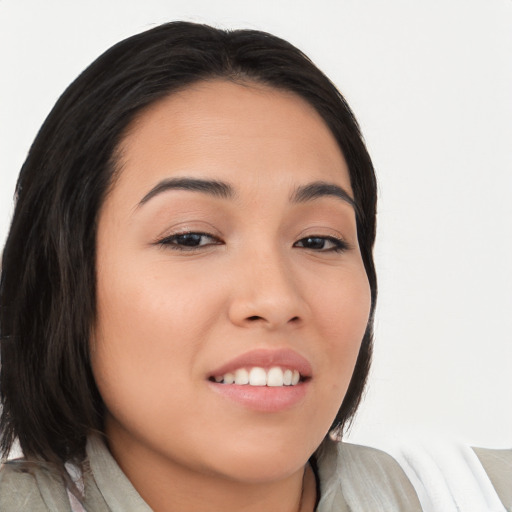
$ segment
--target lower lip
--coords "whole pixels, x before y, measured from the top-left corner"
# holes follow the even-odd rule
[[[277,387],[228,384],[223,384],[212,382],[207,382],[213,390],[226,398],[250,409],[262,412],[278,412],[287,410],[299,404],[304,399],[309,385],[309,381],[305,381],[293,386],[281,386]]]

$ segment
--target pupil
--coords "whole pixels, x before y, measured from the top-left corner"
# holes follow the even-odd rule
[[[200,243],[201,237],[201,235],[195,234],[185,234],[180,236],[178,240],[181,245],[190,246],[196,246]]]
[[[306,240],[306,244],[311,248],[318,249],[322,249],[324,246],[324,240],[319,238],[307,238]]]

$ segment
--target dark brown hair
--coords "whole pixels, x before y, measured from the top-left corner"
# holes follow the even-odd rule
[[[372,294],[372,311],[349,388],[333,425],[342,430],[353,415],[361,399],[371,360],[373,316],[377,287],[372,251],[375,236],[376,184],[373,168],[355,119],[345,100],[325,75],[299,50],[284,40],[263,32],[248,30],[225,31],[199,24],[176,22],[160,26],[122,41],[103,54],[74,81],[59,99],[34,141],[17,182],[15,212],[3,255],[0,288],[1,393],[0,450],[7,455],[17,437],[25,455],[57,462],[83,457],[86,436],[94,430],[101,431],[104,407],[92,375],[89,353],[89,337],[95,318],[95,247],[98,212],[113,179],[116,167],[116,150],[124,133],[138,112],[161,98],[198,81],[219,78],[242,82],[253,81],[296,93],[315,108],[333,133],[347,161],[355,201],[359,243]]]

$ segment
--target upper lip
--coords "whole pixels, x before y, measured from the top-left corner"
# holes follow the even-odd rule
[[[210,377],[221,376],[241,368],[263,367],[262,368],[280,367],[285,369],[298,370],[302,377],[311,377],[312,373],[312,367],[308,360],[293,350],[282,348],[280,349],[257,349],[247,352],[236,357],[215,369],[209,375]]]

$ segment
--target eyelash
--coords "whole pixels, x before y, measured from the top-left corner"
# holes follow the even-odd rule
[[[201,232],[186,232],[171,235],[157,241],[157,245],[179,251],[196,251],[201,249],[201,247],[206,247],[214,245],[221,245],[224,243],[216,237],[210,234]],[[325,245],[325,242],[330,242],[334,246],[328,249],[320,248],[303,247],[316,252],[331,252],[340,253],[344,252],[350,248],[349,244],[342,239],[332,236],[307,236],[295,242],[294,247],[301,247],[296,244],[307,242],[319,241]],[[209,238],[215,242],[198,245],[186,245],[187,238],[191,240],[199,241],[203,237]],[[181,240],[182,243],[177,243]]]
[[[329,249],[309,249],[319,252],[332,252],[341,253],[346,251],[350,248],[348,243],[343,240],[343,239],[332,236],[310,236],[300,239],[294,244],[294,248],[298,242],[304,242],[305,240],[312,241],[330,242],[334,245]]]
[[[213,245],[221,245],[222,243],[218,238],[214,236],[207,233],[199,232],[194,232],[186,232],[174,234],[166,237],[158,241],[157,244],[162,246],[171,248],[172,250],[185,251],[192,251],[197,250],[202,247]],[[181,239],[184,243],[187,237],[190,239],[196,239],[200,237],[205,237],[215,241],[215,243],[204,244],[200,245],[190,245],[188,246],[182,243],[182,245],[176,242]]]

